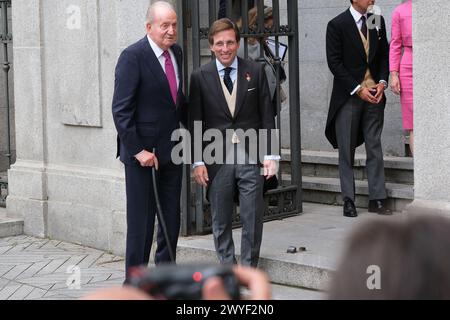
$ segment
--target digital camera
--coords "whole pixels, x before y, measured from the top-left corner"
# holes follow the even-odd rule
[[[202,288],[206,280],[212,277],[220,277],[223,281],[225,289],[232,300],[240,300],[240,290],[239,283],[235,276],[231,266],[215,265],[180,265],[168,264],[166,265],[160,265],[153,268],[140,267],[131,270],[128,285],[135,287],[146,292],[156,299],[179,300],[202,300]]]

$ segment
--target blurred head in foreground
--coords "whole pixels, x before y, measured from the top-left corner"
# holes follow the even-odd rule
[[[353,234],[337,271],[334,276],[330,290],[330,299],[450,299],[450,218],[427,213],[419,215],[413,215],[407,218],[396,221],[381,220],[368,223]]]

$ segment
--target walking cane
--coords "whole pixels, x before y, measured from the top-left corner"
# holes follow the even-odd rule
[[[153,187],[154,193],[157,209],[157,218],[163,232],[167,246],[171,262],[175,264],[175,260],[173,252],[171,247],[170,240],[168,234],[167,229],[163,215],[160,202],[159,197],[156,179],[156,169],[154,165],[152,168]],[[153,148],[153,154],[157,154],[155,152],[155,148]]]

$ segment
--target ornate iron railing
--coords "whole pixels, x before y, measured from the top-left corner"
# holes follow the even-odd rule
[[[7,194],[8,194],[8,186],[7,182],[3,181],[0,181],[0,207],[5,207]]]
[[[11,66],[11,64],[8,59],[8,48],[12,42],[12,35],[9,29],[8,12],[11,5],[11,0],[0,0],[0,41],[2,45],[3,57],[2,66],[4,82],[4,99],[1,103],[6,106],[6,119],[0,119],[1,122],[6,121],[6,153],[0,156],[4,156],[8,158],[8,164],[10,167],[12,161],[11,146],[11,126],[10,109],[11,105],[9,92],[10,88],[9,81],[9,73]],[[8,192],[8,185],[6,181],[0,181],[0,206],[5,206],[6,197]],[[3,123],[1,123],[2,127]]]

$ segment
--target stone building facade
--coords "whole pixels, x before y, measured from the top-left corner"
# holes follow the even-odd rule
[[[121,50],[145,35],[144,19],[149,0],[13,0],[12,25],[14,32],[14,77],[15,133],[17,160],[9,172],[9,195],[7,199],[7,214],[24,218],[25,234],[74,242],[123,254],[125,242],[125,188],[122,164],[114,158],[116,138],[111,112],[115,65]],[[450,3],[445,0],[414,1],[415,73],[415,97],[416,153],[415,157],[416,205],[437,204],[450,211],[450,190],[448,162],[450,158],[448,142],[450,115],[448,109],[450,94],[445,86],[450,73],[448,59],[450,43],[439,36],[437,21],[449,28]],[[332,81],[325,59],[325,34],[327,21],[349,6],[348,0],[299,0],[300,72],[302,143],[304,150],[331,150],[323,135]],[[389,93],[383,140],[385,154],[402,156],[404,152],[399,99]],[[401,0],[377,0],[389,25],[392,10]],[[173,1],[179,11],[182,1]],[[283,109],[284,122],[288,113]]]

